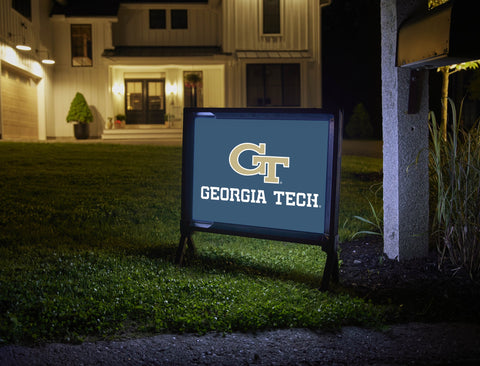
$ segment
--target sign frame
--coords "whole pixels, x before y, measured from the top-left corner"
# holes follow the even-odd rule
[[[298,243],[321,246],[328,255],[321,286],[322,289],[328,289],[330,279],[338,283],[338,257],[337,252],[338,236],[339,183],[340,177],[341,155],[341,142],[343,119],[341,111],[336,116],[322,109],[308,108],[184,108],[182,171],[181,219],[180,224],[181,237],[176,258],[176,262],[181,265],[187,248],[194,252],[195,248],[191,237],[194,232],[207,232]],[[201,121],[206,118],[241,120],[270,121],[282,120],[292,121],[293,129],[295,120],[304,119],[313,122],[324,122],[328,117],[328,128],[325,189],[324,220],[322,232],[316,232],[251,225],[228,222],[208,222],[194,218],[194,205],[195,152],[204,141],[196,141],[196,128],[201,128]]]

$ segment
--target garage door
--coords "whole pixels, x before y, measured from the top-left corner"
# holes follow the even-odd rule
[[[1,82],[0,86],[1,88],[1,131],[3,139],[38,139],[37,93],[37,89],[36,82],[26,74],[4,65],[2,65]]]

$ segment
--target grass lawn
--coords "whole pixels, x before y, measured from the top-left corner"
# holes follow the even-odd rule
[[[327,294],[318,291],[325,259],[320,247],[200,233],[193,236],[198,252],[196,258],[188,258],[186,266],[179,268],[173,262],[179,239],[181,162],[181,148],[142,145],[9,143],[3,141],[0,145],[0,342],[63,341],[75,342],[89,339],[144,335],[159,332],[242,331],[289,327],[332,328],[346,324],[379,325],[384,319],[387,310],[344,294]],[[382,199],[376,199],[372,186],[381,182],[381,159],[344,156],[342,164],[340,236],[343,241],[366,227],[354,215],[371,217],[369,199],[378,210]]]

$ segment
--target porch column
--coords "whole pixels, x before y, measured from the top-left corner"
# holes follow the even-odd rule
[[[426,0],[381,0],[382,107],[383,121],[383,164],[384,228],[384,252],[391,259],[403,260],[426,256],[428,251],[429,206],[428,201],[429,194],[428,171],[428,71],[420,71],[417,76],[417,86],[416,93],[419,103],[419,109],[410,115],[408,109],[411,70],[396,67],[396,54],[397,32],[402,22],[421,6],[426,6]]]

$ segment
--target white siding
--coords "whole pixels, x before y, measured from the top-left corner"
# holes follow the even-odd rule
[[[225,107],[225,89],[224,70],[224,66],[218,68],[212,69],[206,69],[203,71],[204,83],[203,81],[204,89],[203,91],[204,95],[204,107]]]
[[[113,41],[114,45],[131,46],[216,46],[220,45],[220,13],[215,12],[208,6],[197,7],[193,6],[190,7],[180,4],[174,9],[188,9],[188,29],[171,29],[169,17],[171,7],[163,7],[167,12],[166,16],[167,22],[167,29],[149,29],[149,8],[145,7],[135,8],[123,6],[120,9],[118,15],[118,23],[113,24]],[[159,9],[158,5],[152,5],[155,9]]]
[[[50,51],[51,47],[50,26],[49,27],[48,13],[50,9],[50,0],[38,0],[32,1],[32,20],[26,18],[12,8],[11,4],[12,0],[0,0],[0,39],[11,46],[15,46],[16,43],[24,39],[27,44],[31,46],[32,51],[26,53],[26,57],[37,58],[36,50],[42,50]]]
[[[106,46],[108,46],[105,34],[108,30],[109,20],[75,19],[66,21],[58,20],[54,22],[54,38],[56,51],[56,61],[54,77],[54,93],[55,137],[73,137],[73,126],[65,121],[72,100],[77,92],[81,92],[85,96],[94,116],[94,120],[90,127],[90,137],[97,137],[101,135],[107,117],[107,94],[110,99],[110,93],[108,79],[108,66],[105,59],[101,57]],[[70,32],[71,24],[92,24],[92,49],[93,67],[71,67],[71,49]]]
[[[76,93],[81,92],[84,96],[94,116],[94,120],[90,127],[90,136],[100,136],[106,119],[106,95],[108,91],[108,75],[106,71],[99,69],[76,68],[82,70],[71,70],[67,69],[59,70],[55,73],[54,80],[55,85],[54,96],[55,120],[55,136],[60,137],[69,137],[73,136],[73,127],[65,121],[71,103]]]
[[[309,34],[309,25],[315,15],[311,13],[310,4],[312,0],[283,0],[283,11],[282,34],[278,35],[266,36],[262,35],[260,16],[261,14],[261,1],[257,0],[244,0],[240,1],[230,0],[224,1],[224,13],[225,15],[223,25],[227,33],[223,48],[227,52],[233,52],[236,50],[308,50],[311,40],[311,34]],[[318,5],[315,11],[319,11]]]
[[[301,107],[321,107],[321,11],[320,0],[281,0],[283,8],[281,24],[281,35],[263,35],[261,27],[262,0],[223,0],[223,51],[234,54],[239,51],[253,51],[247,53],[249,58],[239,58],[230,62],[226,65],[226,104],[230,107],[246,107],[246,64],[251,63],[299,63],[301,68]],[[300,51],[295,58],[276,56],[274,52],[266,53],[261,51]]]

